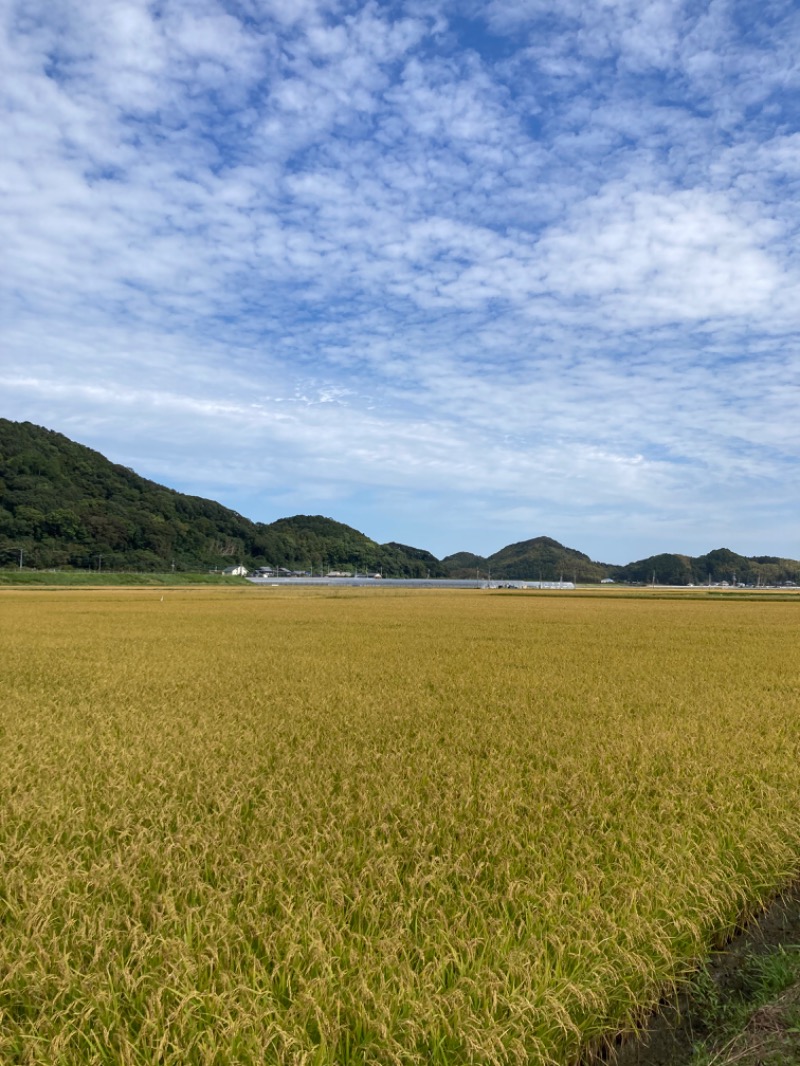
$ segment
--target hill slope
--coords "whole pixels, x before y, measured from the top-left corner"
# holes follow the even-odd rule
[[[648,583],[654,579],[658,584],[693,585],[714,584],[724,582],[731,584],[764,585],[782,584],[786,582],[800,582],[800,561],[768,556],[744,557],[724,547],[697,557],[666,553],[649,557],[616,569],[616,580]]]
[[[482,572],[486,575],[487,569],[487,560],[483,557],[466,551],[462,551],[446,557],[442,560],[442,564],[446,569],[448,576],[458,579],[471,578]]]
[[[543,536],[509,545],[488,558],[492,575],[501,578],[525,577],[529,579],[556,580],[561,578],[583,582],[594,582],[611,575],[617,568],[601,563],[594,562],[585,554],[575,549],[566,547],[551,538]]]
[[[508,545],[487,558],[480,557],[467,552],[459,552],[444,559],[443,563],[451,577],[475,577],[476,572],[499,579],[539,580],[550,581],[561,579],[582,582],[595,582],[616,572],[618,567],[592,561],[586,554],[564,546],[552,538],[542,536]]]
[[[665,553],[620,566],[599,563],[545,535],[510,545],[485,558],[464,550],[439,561],[430,552],[394,542],[380,544],[347,525],[322,516],[297,515],[267,524],[255,523],[216,502],[177,492],[151,481],[56,432],[32,424],[0,419],[0,566],[13,567],[22,550],[26,566],[157,572],[219,568],[235,562],[313,570],[339,569],[381,571],[388,577],[487,577],[505,579],[598,581],[605,577],[637,583],[682,584],[730,583],[763,584],[800,583],[800,561],[766,556],[744,557],[722,547],[698,557]]]
[[[216,502],[176,492],[151,481],[56,432],[30,424],[0,419],[0,565],[12,565],[21,548],[26,566],[157,571],[223,567],[233,562],[258,565],[382,568],[388,576],[424,576],[434,559],[427,553],[397,545],[382,546],[348,526],[320,516],[299,516],[269,524],[255,523]]]

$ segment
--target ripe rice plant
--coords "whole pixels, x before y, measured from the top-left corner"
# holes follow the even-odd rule
[[[636,1021],[738,924],[796,875],[800,861],[799,603],[667,600],[435,591],[248,589],[101,590],[0,593],[0,731],[0,1062],[26,1064],[452,1064],[571,1064]]]

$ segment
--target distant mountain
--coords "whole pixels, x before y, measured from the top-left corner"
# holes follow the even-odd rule
[[[437,576],[444,573],[435,558],[423,550],[394,545],[382,546],[352,528],[320,516],[297,516],[269,524],[255,523],[213,501],[179,493],[148,480],[56,432],[30,424],[0,419],[0,565],[13,565],[21,548],[25,564],[34,568],[63,567],[157,571],[222,567],[239,561],[249,565],[383,570],[386,576],[425,576],[430,569]]]
[[[486,574],[488,570],[486,558],[465,551],[445,557],[441,562],[449,577],[460,579],[475,577],[478,572]]]
[[[534,580],[557,580],[561,578],[581,582],[595,582],[612,575],[617,568],[606,564],[594,562],[585,554],[575,549],[564,546],[552,538],[543,536],[507,546],[488,558],[487,562],[491,567],[492,575],[501,578],[523,577]]]
[[[582,552],[564,546],[554,539],[544,536],[510,545],[485,558],[465,551],[448,556],[441,561],[449,576],[456,578],[475,577],[477,571],[484,577],[490,574],[493,579],[542,580],[574,580],[580,583],[592,583],[611,577],[614,581],[640,584],[683,585],[719,584],[723,582],[756,585],[782,584],[788,581],[800,584],[800,561],[767,556],[743,557],[725,548],[717,549],[699,557],[664,553],[621,566],[593,561]]]
[[[624,581],[630,581],[640,583],[650,583],[653,579],[653,574],[658,584],[666,584],[685,585],[694,583],[692,564],[694,560],[687,556],[675,554],[664,553],[631,563],[618,569],[615,578]]]
[[[322,516],[297,515],[291,518],[280,519],[263,528],[283,536],[291,546],[290,554],[296,566],[307,568],[346,568],[362,571],[382,572],[384,576],[407,577],[442,577],[447,572],[430,552],[393,542],[381,545],[349,526]]]
[[[407,561],[413,561],[426,571],[425,576],[436,577],[447,577],[447,571],[440,561],[430,552],[395,542],[389,542],[382,546],[383,551],[396,551],[400,557]]]
[[[689,585],[716,584],[723,582],[752,585],[765,584],[782,584],[788,581],[800,583],[800,561],[768,556],[744,557],[724,547],[697,557],[673,554],[660,554],[616,568],[616,580],[643,583],[654,581],[659,584]]]
[[[561,579],[582,582],[595,582],[615,572],[619,568],[605,564],[593,562],[587,555],[574,549],[566,547],[552,538],[543,536],[512,544],[485,558],[462,552],[447,557],[442,561],[451,577],[475,577],[476,572],[499,579],[538,580],[551,581]]]
[[[267,565],[320,572],[330,569],[381,572],[387,577],[491,577],[496,579],[597,581],[610,577],[618,581],[683,585],[713,583],[777,584],[800,581],[800,561],[766,556],[744,557],[722,547],[699,557],[663,553],[622,566],[601,563],[546,536],[511,544],[486,558],[463,550],[440,561],[428,551],[393,542],[381,545],[352,527],[323,516],[298,515],[268,524],[255,523],[213,501],[176,492],[151,481],[56,432],[31,424],[0,419],[0,565],[13,566],[22,550],[26,566],[156,571],[214,568],[240,562],[251,567]]]

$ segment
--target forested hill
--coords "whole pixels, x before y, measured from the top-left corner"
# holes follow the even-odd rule
[[[726,548],[719,548],[697,557],[666,553],[650,557],[615,569],[615,576],[617,580],[635,583],[649,583],[654,580],[657,584],[682,585],[727,582],[731,584],[760,585],[774,585],[788,583],[800,584],[800,562],[793,559],[769,556],[744,557]]]
[[[501,549],[486,559],[486,568],[491,570],[493,578],[516,578],[524,576],[545,581],[580,581],[584,582],[599,581],[612,575],[617,568],[606,563],[595,563],[585,554],[575,548],[566,548],[550,536],[538,536]]]
[[[38,568],[63,567],[157,571],[223,567],[233,563],[308,568],[352,568],[381,570],[388,576],[443,576],[444,570],[430,553],[396,544],[380,545],[353,528],[320,516],[297,516],[269,524],[255,523],[216,502],[176,492],[151,481],[56,432],[33,425],[0,419],[0,565],[13,565],[22,549],[25,565]]]
[[[441,561],[450,576],[462,578],[491,575],[492,579],[519,579],[553,581],[561,579],[590,584],[610,577],[613,581],[636,584],[685,585],[721,584],[774,585],[789,583],[800,584],[800,561],[769,556],[745,557],[725,548],[716,549],[698,557],[666,553],[657,555],[622,566],[592,561],[587,555],[545,536],[510,545],[487,557],[480,557],[465,551],[447,557]]]
[[[487,558],[463,551],[439,561],[430,552],[394,542],[379,544],[351,527],[322,516],[301,515],[258,524],[213,501],[176,492],[151,481],[56,432],[33,425],[0,419],[0,566],[13,567],[22,553],[26,567],[158,571],[221,568],[239,561],[250,567],[266,565],[318,572],[329,569],[382,571],[386,577],[490,577],[497,579],[598,581],[604,578],[640,583],[679,584],[732,583],[761,584],[800,583],[800,561],[766,556],[744,557],[722,547],[698,557],[665,553],[622,566],[601,563],[546,536],[509,545]]]
[[[443,563],[452,576],[469,577],[481,572],[498,579],[525,578],[532,580],[552,581],[561,579],[586,583],[599,581],[614,574],[620,568],[607,564],[594,562],[585,554],[574,549],[566,547],[549,537],[538,537],[533,539],[509,545],[490,556],[485,558],[462,552],[444,559]]]

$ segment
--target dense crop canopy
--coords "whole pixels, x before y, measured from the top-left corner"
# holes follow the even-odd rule
[[[20,1063],[309,1063],[571,1063],[590,1045],[634,1021],[714,943],[795,875],[800,859],[798,604],[511,595],[480,592],[245,590],[3,592],[0,604],[3,705],[0,711],[0,1061]]]

